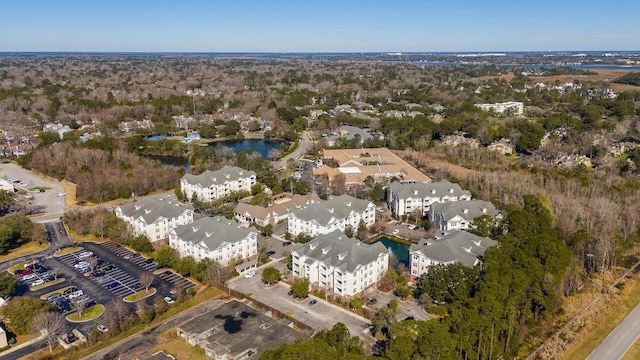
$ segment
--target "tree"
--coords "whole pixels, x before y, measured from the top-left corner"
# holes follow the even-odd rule
[[[88,301],[72,301],[72,306],[78,313],[79,317],[82,317],[83,315],[84,310],[86,310],[87,309],[90,302]]]
[[[306,243],[312,240],[314,238],[310,235],[305,233],[301,233],[296,236],[296,242],[301,243]]]
[[[393,303],[389,302],[387,306],[383,307],[375,313],[371,321],[372,321],[373,333],[374,335],[380,332],[384,334],[388,337],[391,329],[397,322],[396,318],[397,314],[397,302]]]
[[[301,278],[303,279],[299,279],[295,280],[291,286],[292,294],[295,298],[304,298],[308,297],[309,293],[309,287],[310,283],[308,278]]]
[[[139,274],[139,281],[141,285],[141,286],[145,287],[145,291],[147,291],[148,293],[149,288],[153,283],[156,279],[156,276],[151,272],[145,271]]]
[[[177,251],[173,248],[167,245],[165,245],[156,251],[154,255],[154,259],[157,264],[161,267],[173,267],[178,262],[179,258]]]
[[[0,216],[4,215],[8,213],[12,207],[15,201],[12,195],[8,191],[0,190]]]
[[[44,336],[44,340],[49,347],[51,353],[58,342],[58,337],[66,332],[68,328],[67,323],[63,315],[57,312],[43,312],[36,315],[33,319],[31,325],[31,332],[39,332]]]
[[[99,236],[103,241],[109,222],[109,215],[106,210],[100,209],[94,213],[90,221],[91,231],[95,234]]]
[[[15,291],[19,284],[17,280],[14,276],[7,272],[2,272],[0,275],[0,297],[5,297],[11,295]]]
[[[230,267],[224,267],[219,263],[217,261],[213,261],[207,269],[207,277],[209,281],[215,284],[223,284],[231,277],[232,273]]]
[[[93,256],[89,258],[85,260],[85,261],[89,267],[93,270],[95,269],[98,263],[98,258],[94,256]]]
[[[0,308],[0,315],[4,320],[5,325],[7,326],[8,330],[18,335],[23,335],[28,333],[31,328],[31,323],[36,315],[53,310],[53,306],[36,298],[28,297],[15,297],[7,301],[8,302],[4,306]]]
[[[354,235],[354,230],[352,226],[350,225],[346,225],[345,228],[344,232],[347,237],[352,238]]]
[[[275,283],[279,281],[281,277],[281,274],[279,270],[274,267],[270,266],[270,267],[265,268],[262,273],[262,281],[270,285],[270,284]]]

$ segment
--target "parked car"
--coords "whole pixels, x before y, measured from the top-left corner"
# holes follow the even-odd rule
[[[377,299],[375,298],[372,299],[367,302],[367,306],[371,307],[372,306],[376,304],[377,303]]]
[[[107,285],[107,289],[112,289],[118,286],[119,284],[119,282],[115,281]]]
[[[288,246],[292,244],[292,242],[290,241],[286,241],[281,244],[284,246]]]
[[[73,286],[67,289],[63,292],[63,296],[64,294],[65,296],[70,294],[78,290],[75,286]]]
[[[21,280],[26,281],[28,281],[36,278],[36,275],[32,273],[30,274],[26,274],[28,275],[21,276]]]
[[[45,282],[41,279],[39,279],[35,281],[30,284],[32,288],[33,287],[38,286],[40,285],[43,285],[44,283]]]
[[[401,225],[401,222],[397,221],[399,222],[395,222],[394,225],[397,226]]]
[[[256,272],[252,270],[253,271],[249,271],[244,274],[244,277],[248,279],[249,278],[251,278],[256,275]]]
[[[67,295],[67,298],[71,300],[77,298],[78,298],[84,295],[84,294],[83,290],[78,290],[74,292]]]
[[[100,332],[104,332],[102,333],[108,332],[108,328],[104,325],[103,324],[99,324],[97,326],[97,330]]]
[[[392,232],[393,235],[398,235],[399,233],[399,229],[394,229]]]
[[[167,304],[173,304],[175,301],[172,297],[168,296],[166,296],[165,295],[164,300]]]
[[[311,300],[309,303],[309,306],[312,306],[316,304],[317,302],[317,300],[313,299],[315,300]]]
[[[60,192],[56,194],[56,197],[63,197],[67,194],[64,192]]]
[[[79,269],[84,267],[88,267],[88,264],[86,262],[82,261],[79,262],[75,264],[74,263],[74,268]]]
[[[93,256],[93,252],[89,251],[85,251],[78,254],[78,256],[80,259],[84,259]]]

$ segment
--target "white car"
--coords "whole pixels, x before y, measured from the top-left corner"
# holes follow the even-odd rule
[[[56,194],[56,197],[63,197],[67,194],[64,192],[60,192]]]
[[[173,304],[175,301],[172,297],[168,296],[166,296],[165,295],[164,300],[167,304]]]
[[[83,261],[79,262],[74,265],[74,268],[78,269],[82,268],[89,267],[88,263],[87,263]]]
[[[256,272],[254,271],[250,271],[246,273],[245,273],[244,277],[248,279],[249,278],[251,278],[256,275]]]
[[[86,252],[82,252],[77,256],[81,259],[85,259],[85,258],[93,256],[93,252],[89,251],[84,251]]]
[[[40,279],[37,280],[32,283],[31,282],[31,287],[34,287],[44,284],[44,281]]]
[[[399,229],[394,229],[392,233],[394,235],[398,235],[399,233]]]
[[[84,294],[83,290],[79,290],[72,293],[67,296],[69,300],[77,298],[84,295]]]
[[[102,333],[108,332],[108,328],[104,325],[103,324],[99,324],[97,326],[97,330],[100,332],[104,332]]]

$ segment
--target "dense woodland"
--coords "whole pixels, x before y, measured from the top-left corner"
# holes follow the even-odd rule
[[[347,59],[284,58],[267,60],[169,56],[163,57],[8,56],[0,59],[0,117],[13,138],[27,137],[28,155],[19,159],[21,165],[76,184],[79,198],[97,203],[175,187],[184,170],[162,165],[148,155],[170,155],[188,158],[190,172],[196,173],[230,164],[258,172],[258,180],[276,194],[285,190],[303,194],[315,190],[322,196],[345,193],[382,203],[385,184],[368,183],[347,189],[343,179],[320,179],[318,184],[291,181],[294,163],[278,174],[259,155],[185,144],[175,140],[148,141],[147,135],[182,135],[194,131],[205,139],[241,138],[248,134],[294,141],[307,129],[317,138],[309,155],[315,158],[327,145],[321,136],[346,124],[368,129],[379,136],[364,142],[340,140],[333,147],[390,147],[433,178],[447,178],[469,189],[476,198],[490,200],[507,215],[505,222],[488,231],[501,245],[487,252],[482,266],[470,269],[455,265],[437,268],[419,282],[414,295],[423,304],[444,317],[429,322],[395,321],[393,303],[373,317],[374,328],[383,340],[376,354],[389,359],[427,358],[456,359],[524,356],[542,341],[563,309],[563,298],[595,288],[591,285],[607,271],[626,264],[625,258],[639,242],[640,90],[612,93],[609,81],[588,80],[593,72],[563,68],[539,70],[546,76],[575,76],[569,85],[556,80],[540,87],[538,79],[516,66],[425,66],[406,61],[354,61]],[[340,358],[356,359],[365,357],[361,346],[339,325],[305,343],[284,346],[264,354],[265,360],[305,354],[308,359]],[[77,233],[94,233],[151,252],[145,240],[132,237],[109,214],[71,212],[64,219]],[[222,275],[215,266],[179,258],[166,247],[155,253],[156,260],[205,281]],[[526,107],[523,116],[481,111],[474,104],[521,100]],[[212,204],[193,203],[202,213],[227,216],[242,193]],[[484,148],[499,139],[509,139],[519,156],[504,157]],[[558,167],[555,159],[562,155],[585,156],[593,166]],[[478,140],[479,147],[443,145],[442,140],[453,133]],[[117,126],[124,122],[147,119],[153,126],[124,133]],[[57,122],[73,129],[61,138],[44,127]],[[616,78],[616,83],[637,85],[637,72]],[[194,116],[187,128],[179,128],[171,116]],[[12,199],[0,199],[3,213],[15,212]],[[266,201],[264,187],[252,190],[258,204]],[[82,143],[80,136],[86,132],[102,134]],[[619,142],[627,145],[618,153],[610,149]],[[11,144],[0,136],[2,149]],[[272,130],[259,131],[267,123]],[[441,166],[445,162],[459,167]]]

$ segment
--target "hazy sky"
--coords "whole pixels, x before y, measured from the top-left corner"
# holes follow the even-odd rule
[[[0,51],[156,51],[179,52],[317,52],[500,51],[545,50],[640,50],[640,0],[539,0],[535,1],[501,0],[398,0],[394,1],[364,0],[211,0],[207,1],[185,0],[0,0]]]

